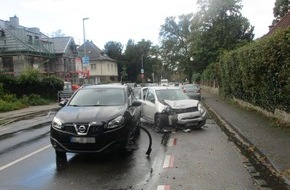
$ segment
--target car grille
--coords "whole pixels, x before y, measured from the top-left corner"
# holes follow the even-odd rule
[[[85,133],[87,133],[87,135],[95,135],[99,133],[104,131],[104,129],[103,125],[90,125],[87,123],[77,123],[79,124],[72,123],[69,123],[65,124],[62,130],[69,133],[73,134],[77,134],[77,130],[75,129],[79,129],[80,126],[84,126],[86,130],[85,129]]]
[[[190,112],[194,112],[198,111],[198,107],[189,107],[191,108],[178,109],[174,109],[174,112],[177,114],[186,113]]]

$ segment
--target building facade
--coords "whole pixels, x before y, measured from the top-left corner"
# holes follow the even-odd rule
[[[63,79],[63,80],[82,85],[82,84],[87,83],[93,84],[114,82],[118,82],[118,70],[116,61],[110,58],[94,44],[88,41],[79,47],[72,37],[54,37],[50,38],[42,33],[39,28],[30,28],[19,25],[19,18],[16,16],[10,17],[9,21],[0,20],[0,71],[17,76],[21,74],[26,68],[31,69],[37,69],[42,73],[48,75],[54,75]],[[84,46],[86,46],[86,53],[90,60],[88,64],[84,65],[81,58],[84,56]]]
[[[85,55],[89,58],[89,62],[86,67],[85,65],[85,70],[89,70],[90,75],[89,78],[89,83],[93,84],[118,82],[118,67],[116,61],[107,56],[104,51],[98,48],[94,43],[90,41],[86,41],[83,45],[79,47],[79,52],[81,52],[81,54]],[[85,50],[86,52],[83,51]]]

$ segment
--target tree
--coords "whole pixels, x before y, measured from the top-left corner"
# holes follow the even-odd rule
[[[125,53],[124,51],[124,63],[127,69],[128,79],[128,81],[133,82],[137,81],[137,77],[140,72],[139,68],[140,69],[141,67],[136,64],[141,65],[140,56],[140,52],[141,51],[137,50],[135,42],[131,39],[127,42]]]
[[[121,75],[122,70],[122,66],[124,62],[123,57],[123,53],[122,55],[123,50],[123,46],[120,42],[116,42],[110,41],[111,42],[107,42],[104,47],[105,49],[106,54],[111,58],[115,60],[116,60],[118,68],[118,72],[119,80],[123,79],[121,78],[122,74]]]
[[[127,69],[125,65],[122,66],[121,74],[121,78],[120,76],[121,80],[120,80],[122,84],[123,82],[123,80],[124,82],[127,76],[128,76],[127,71]]]
[[[148,60],[148,55],[150,51],[152,43],[151,41],[147,41],[143,39],[139,42],[136,45],[134,41],[130,39],[127,44],[126,49],[124,53],[124,61],[127,68],[128,80],[128,81],[133,82],[141,82],[140,74],[141,72],[142,63],[143,61],[143,66],[145,78],[151,77],[152,69],[152,65],[149,59]]]
[[[151,64],[152,71],[151,76],[152,74],[152,82],[154,83],[159,82],[159,81],[162,77],[162,68],[163,70],[162,64],[162,60],[160,52],[160,47],[157,45],[150,47],[150,51],[149,54],[147,58],[147,62]]]
[[[66,36],[64,33],[63,34],[61,29],[58,29],[58,30],[51,33],[51,37],[65,37]]]
[[[174,72],[179,71],[185,73],[191,83],[191,78],[193,73],[193,69],[192,64],[190,52],[190,40],[189,42],[190,30],[189,32],[190,20],[193,14],[189,14],[185,15],[182,15],[177,18],[175,17],[166,17],[165,22],[161,27],[159,34],[159,38],[161,39],[161,54],[163,61],[163,69],[169,71]],[[172,74],[174,73],[170,73],[170,75]]]
[[[289,0],[276,0],[275,3],[275,5],[273,9],[274,17],[277,19],[283,18],[288,11],[289,7],[289,2],[290,4]]]
[[[104,47],[105,49],[106,54],[111,58],[116,60],[120,60],[122,57],[123,46],[120,42],[116,42],[110,41],[111,42],[107,42]]]
[[[244,45],[249,42],[253,40],[254,36],[253,31],[255,27],[251,26],[247,18],[243,17],[240,11],[242,7],[241,0],[198,0],[199,10],[192,20],[193,21],[191,29],[192,33],[191,39],[193,40],[192,54],[195,61],[198,65],[197,71],[202,72],[210,63],[217,62],[221,54],[226,50],[231,50]]]

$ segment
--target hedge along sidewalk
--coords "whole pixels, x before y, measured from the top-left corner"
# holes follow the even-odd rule
[[[287,111],[280,110],[276,108],[274,113],[268,111],[252,104],[248,102],[233,97],[233,99],[232,100],[238,104],[240,106],[247,109],[251,109],[256,111],[271,119],[276,119],[280,122],[278,123],[285,124],[289,129],[290,127],[290,113],[285,112]],[[201,87],[206,91],[212,94],[219,95],[219,88],[215,88],[202,85]]]

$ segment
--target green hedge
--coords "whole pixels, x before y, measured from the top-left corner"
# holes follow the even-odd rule
[[[12,94],[16,96],[17,98],[21,98],[24,96],[28,96],[32,94],[37,95],[38,95],[42,98],[53,100],[57,100],[57,92],[63,89],[63,87],[64,83],[62,79],[52,76],[44,76],[37,72],[39,71],[35,71],[31,70],[33,71],[26,71],[23,73],[18,77],[11,76],[4,73],[0,73],[0,83],[3,93]]]
[[[277,108],[285,111],[289,113],[290,111],[290,28],[287,30],[278,32],[271,36],[260,39],[236,50],[224,53],[220,58],[219,66],[219,74],[218,72],[220,83],[220,93],[225,96],[235,97],[246,101],[272,112]]]

